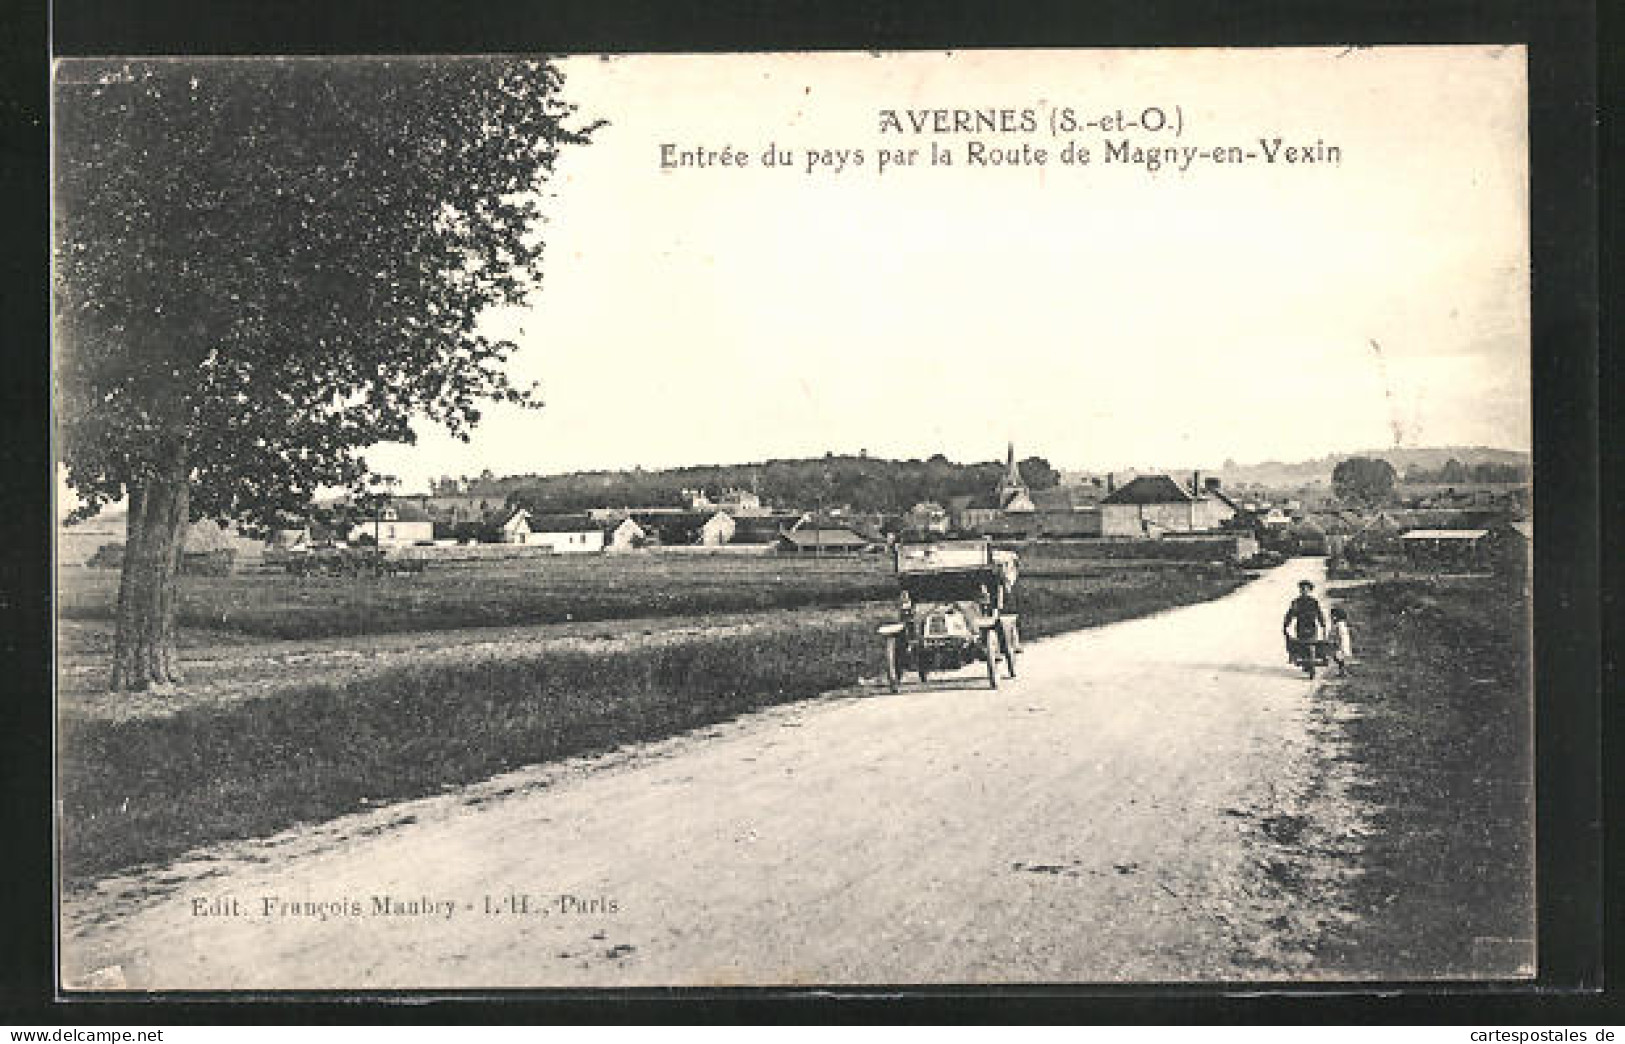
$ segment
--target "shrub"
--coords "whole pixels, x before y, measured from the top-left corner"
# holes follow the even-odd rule
[[[91,567],[113,569],[121,569],[123,562],[125,545],[121,542],[112,542],[101,545],[86,564]]]

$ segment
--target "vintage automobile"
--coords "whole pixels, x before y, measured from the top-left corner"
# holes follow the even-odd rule
[[[1018,575],[1018,558],[1013,552],[995,550],[987,540],[896,545],[893,554],[899,590],[899,620],[879,627],[884,649],[886,683],[894,693],[898,690],[903,673],[913,670],[925,683],[933,672],[956,670],[977,661],[985,664],[989,686],[997,689],[1000,660],[1011,678],[1016,676],[1015,657],[1020,651],[1017,614],[1005,611]]]

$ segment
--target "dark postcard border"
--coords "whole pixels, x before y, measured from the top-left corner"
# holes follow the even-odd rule
[[[10,514],[3,586],[10,722],[4,734],[7,858],[6,937],[26,944],[4,947],[0,1021],[51,1023],[384,1022],[1093,1021],[1519,1022],[1597,1020],[1608,998],[1570,992],[1601,986],[1600,678],[1598,297],[1595,9],[1584,2],[1435,2],[1120,0],[1090,4],[728,2],[724,3],[480,3],[195,0],[64,0],[48,12],[55,54],[442,53],[461,51],[688,51],[1080,47],[1527,42],[1530,48],[1534,388],[1538,526],[1536,620],[1541,966],[1539,990],[1418,985],[1419,991],[1379,1000],[1368,987],[1266,990],[1251,985],[1226,998],[1205,987],[864,992],[860,995],[811,997],[756,991],[479,995],[486,1003],[375,1004],[336,1004],[337,996],[307,995],[299,1005],[190,1000],[53,1004],[51,882],[49,632],[44,613],[50,562],[46,267],[46,10],[41,0],[25,0],[10,10],[41,33],[6,36],[6,179],[15,215],[6,222],[6,313],[17,376],[4,387],[4,415],[18,430],[2,449]]]

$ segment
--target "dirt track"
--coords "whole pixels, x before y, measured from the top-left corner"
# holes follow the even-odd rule
[[[256,842],[222,846],[158,871],[109,881],[64,903],[64,976],[69,985],[158,989],[1046,982],[1283,979],[1329,974],[1316,964],[1316,941],[1346,918],[1335,901],[1359,844],[1360,814],[1343,796],[1333,736],[1305,678],[1285,665],[1278,624],[1297,578],[1319,578],[1319,562],[1297,561],[1217,601],[1028,645],[1017,680],[990,692],[977,670],[893,695],[873,687],[761,712],[727,725],[613,755],[513,773],[485,784]],[[265,900],[338,904],[324,916],[266,912]],[[387,897],[435,912],[379,915],[374,897]]]

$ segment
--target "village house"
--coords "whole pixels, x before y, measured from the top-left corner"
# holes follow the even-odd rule
[[[737,527],[734,519],[726,512],[716,511],[700,526],[696,542],[703,546],[718,546],[730,543],[734,537]]]
[[[1101,534],[1108,537],[1148,537],[1171,533],[1214,531],[1237,514],[1237,507],[1219,488],[1217,478],[1203,483],[1199,474],[1194,474],[1188,488],[1166,475],[1146,475],[1137,477],[1107,495],[1101,504]]]
[[[601,524],[583,515],[555,515],[527,517],[527,533],[523,542],[528,546],[546,547],[554,554],[595,554],[603,551],[605,546],[605,534]]]
[[[380,547],[397,547],[432,541],[434,536],[434,521],[421,509],[409,503],[390,503],[378,509],[373,518],[357,521],[348,530],[346,539],[350,544],[374,542]]]
[[[611,551],[628,551],[643,547],[648,541],[650,535],[633,519],[628,517],[622,519],[607,532],[605,539],[605,549]]]
[[[532,533],[530,522],[531,516],[529,510],[522,508],[511,508],[496,518],[496,524],[492,530],[497,542],[508,544],[529,544]]]
[[[1102,533],[1100,502],[1103,494],[1101,488],[1091,485],[1065,485],[1031,492],[1031,498],[1036,508],[1036,535],[1058,539],[1069,539],[1099,537]]]

